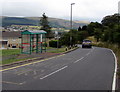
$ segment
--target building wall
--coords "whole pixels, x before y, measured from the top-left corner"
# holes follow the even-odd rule
[[[15,47],[18,48],[21,46],[21,39],[16,37],[12,37],[8,38],[8,45],[7,43],[8,47],[12,48],[13,46],[17,46]]]
[[[0,43],[0,48],[4,48],[2,47],[7,48],[13,48],[14,47],[19,48],[21,45],[21,38],[15,37],[3,37]],[[3,41],[9,41],[5,44],[4,42],[4,45],[2,41]]]

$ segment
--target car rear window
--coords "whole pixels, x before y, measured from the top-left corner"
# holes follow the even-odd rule
[[[83,42],[92,42],[89,40],[83,40]]]

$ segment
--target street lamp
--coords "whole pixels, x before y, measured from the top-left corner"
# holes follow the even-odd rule
[[[59,42],[60,36],[58,35],[58,31],[59,30],[55,31],[55,37],[57,40],[57,48],[59,48]]]
[[[76,4],[75,3],[71,3],[71,16],[70,20],[71,30],[72,28],[72,5]]]
[[[76,4],[75,3],[71,3],[71,10],[70,23],[70,28],[72,31],[72,5]],[[72,41],[72,36],[70,36],[70,47],[71,49]]]

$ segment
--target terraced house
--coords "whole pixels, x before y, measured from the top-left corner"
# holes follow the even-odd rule
[[[21,32],[11,32],[3,31],[2,33],[2,37],[0,37],[0,48],[19,48],[21,45]]]

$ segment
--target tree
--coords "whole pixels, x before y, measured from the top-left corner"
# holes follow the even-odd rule
[[[81,31],[82,29],[79,25],[78,31]]]
[[[62,37],[60,39],[60,43],[63,45],[70,46],[71,45],[72,46],[76,44],[78,40],[77,39],[78,35],[78,31],[73,29],[68,32],[62,35]]]
[[[114,28],[113,26],[114,30],[113,39],[114,39],[114,43],[117,43],[120,47],[120,24],[116,24],[115,26],[114,24]]]
[[[94,31],[94,36],[97,40],[98,43],[101,37],[102,32],[100,28],[95,28]]]
[[[66,46],[70,46],[70,34],[68,33],[64,33],[62,37],[60,38],[60,42],[61,44]]]
[[[92,22],[87,26],[87,30],[90,36],[93,36],[94,35],[94,31],[96,31],[93,29],[98,28],[102,29],[102,24],[101,24],[97,22]]]
[[[101,36],[101,40],[105,42],[108,42],[109,36],[109,32],[110,32],[108,27],[106,27],[105,26],[104,31]]]
[[[112,26],[115,24],[119,24],[120,22],[120,15],[119,14],[115,14],[113,15],[105,16],[101,22],[104,26],[114,27]]]
[[[45,14],[44,12],[40,20],[40,25],[42,26],[41,29],[41,30],[45,30],[47,33],[47,38],[53,37],[52,36],[51,27],[49,25],[48,18]]]
[[[113,36],[114,40],[114,42],[120,45],[120,33],[116,32],[115,32]]]
[[[102,40],[105,41],[112,43],[118,44],[120,47],[120,15],[118,14],[113,14],[115,15],[111,15],[104,17],[102,21],[102,25],[104,26],[104,32],[103,30]]]
[[[68,32],[70,35],[70,45],[72,46],[76,44],[77,42],[77,35],[78,31],[74,29],[72,29]]]
[[[86,31],[81,31],[77,33],[77,41],[80,43],[86,38],[89,36],[88,32]]]
[[[82,30],[87,30],[87,26],[85,24],[83,27],[82,25]]]

